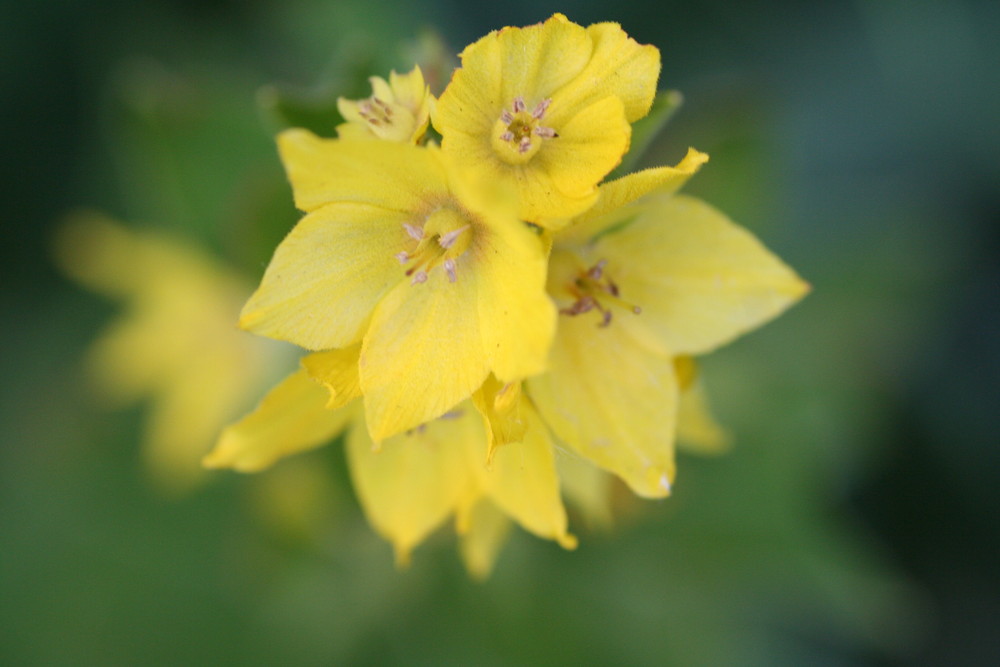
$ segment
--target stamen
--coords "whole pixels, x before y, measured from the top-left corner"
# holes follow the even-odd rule
[[[601,260],[587,271],[587,276],[594,280],[600,280],[602,277],[604,268],[607,264],[607,260]]]
[[[523,96],[518,96],[514,98],[512,108],[515,113],[519,113],[526,110],[526,105]]]
[[[501,140],[505,141],[509,141],[513,140],[514,136],[512,132],[508,130],[500,136]]]
[[[462,227],[451,231],[438,237],[438,243],[442,248],[447,249],[453,245],[458,237],[471,226],[467,224]]]
[[[508,110],[504,109],[501,115],[501,121],[506,124],[511,124],[514,120],[514,115]]]
[[[552,101],[551,98],[546,98],[538,103],[532,113],[532,117],[536,119],[541,119],[544,115],[550,105]]]
[[[444,267],[447,274],[448,278],[451,283],[455,283],[457,280],[456,268],[456,264],[453,258],[449,258],[444,261]]]
[[[531,147],[531,142],[530,137],[525,136],[521,139],[519,143],[518,148],[519,153],[526,153]]]
[[[416,226],[409,223],[403,223],[403,226],[409,236],[414,240],[419,241],[423,239],[423,230]]]
[[[534,133],[538,136],[542,138],[555,138],[559,136],[554,129],[548,127],[540,126],[535,128]]]
[[[428,274],[423,270],[419,270],[414,273],[411,281],[411,285],[421,284],[426,282],[428,278]]]
[[[409,254],[405,251],[401,251],[394,256],[402,264],[404,264],[410,260]]]
[[[621,299],[618,286],[605,274],[606,260],[601,260],[581,274],[569,287],[569,291],[577,299],[571,306],[560,310],[560,314],[573,316],[596,310],[602,314],[602,319],[598,326],[607,327],[613,319],[613,311],[603,305],[601,301],[609,301],[619,307],[624,308],[637,315],[643,311],[639,306],[627,302]]]

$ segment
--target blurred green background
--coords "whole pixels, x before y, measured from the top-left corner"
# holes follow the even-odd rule
[[[937,0],[801,3],[522,1],[472,6],[450,0],[418,2],[177,0],[5,2],[0,13],[3,255],[0,410],[0,663],[15,665],[342,664],[915,665],[1000,664],[1000,539],[996,392],[1000,354],[1000,189],[999,3]],[[816,287],[812,295],[778,321],[705,359],[705,377],[719,417],[735,436],[734,450],[720,458],[681,457],[676,495],[666,502],[623,503],[614,528],[595,535],[578,526],[582,544],[575,554],[519,533],[485,584],[467,579],[447,530],[419,549],[409,572],[394,571],[390,549],[366,525],[350,492],[339,445],[284,464],[312,475],[300,509],[274,510],[266,483],[227,473],[180,499],[157,494],[140,469],[138,444],[147,405],[110,413],[94,397],[80,362],[88,346],[120,309],[70,282],[52,265],[52,232],[73,208],[92,207],[138,227],[160,229],[198,244],[254,280],[296,216],[271,140],[282,119],[331,127],[335,95],[366,95],[365,76],[407,69],[428,47],[423,30],[436,29],[450,55],[491,29],[540,21],[558,10],[580,24],[612,19],[663,54],[662,86],[682,90],[687,102],[645,158],[651,163],[675,163],[689,144],[713,156],[689,188],[747,226]]]

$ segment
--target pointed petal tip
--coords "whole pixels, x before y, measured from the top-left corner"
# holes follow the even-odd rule
[[[233,441],[233,437],[229,428],[225,428],[220,435],[213,449],[201,459],[201,464],[203,468],[214,470],[233,468],[234,460],[232,452],[239,449]]]
[[[396,543],[393,545],[394,553],[394,563],[397,570],[404,571],[410,567],[411,563],[412,547],[402,543]]]
[[[661,475],[659,481],[659,485],[662,490],[668,495],[672,492],[672,486],[670,482],[669,478],[666,473]]]
[[[570,533],[563,533],[555,538],[558,544],[563,548],[570,551],[575,550],[578,546],[578,540],[576,536]]]
[[[206,469],[213,470],[223,469],[228,467],[224,461],[223,457],[219,455],[218,448],[201,458],[201,466]]]

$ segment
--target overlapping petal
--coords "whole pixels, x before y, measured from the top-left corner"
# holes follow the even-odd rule
[[[359,363],[361,344],[357,343],[347,348],[326,351],[309,355],[302,359],[301,364],[311,378],[326,387],[330,394],[326,409],[331,410],[342,407],[361,395],[359,372]]]
[[[527,381],[527,388],[541,415],[559,439],[581,456],[622,478],[637,494],[646,497],[662,497],[669,494],[674,475],[674,444],[678,390],[672,359],[654,353],[633,337],[628,328],[614,325],[599,327],[599,317],[561,317],[551,356],[549,372]]]
[[[661,339],[673,354],[695,355],[707,352],[775,317],[807,293],[809,286],[747,231],[737,226],[717,210],[694,198],[676,195],[650,198],[636,219],[618,232],[600,237],[590,251],[590,256],[603,258],[616,267],[618,284],[630,300],[642,306],[641,324]]]
[[[576,538],[567,532],[567,517],[560,497],[559,482],[555,464],[555,452],[547,430],[530,403],[523,399],[519,410],[526,424],[526,430],[522,441],[510,444],[497,450],[489,467],[483,465],[486,453],[484,437],[479,439],[479,446],[470,450],[473,455],[470,465],[475,472],[481,489],[499,507],[527,530],[541,537],[554,540],[568,550],[576,547]]]
[[[367,99],[354,101],[339,97],[337,103],[338,109],[347,122],[338,126],[338,136],[343,139],[369,139],[416,143],[421,139],[428,125],[433,100],[419,67],[415,67],[411,72],[405,74],[391,73],[388,82],[380,77],[370,77],[373,94]]]
[[[585,210],[593,202],[598,181],[619,163],[627,149],[631,130],[628,124],[646,114],[655,96],[660,57],[656,48],[639,46],[615,24],[599,24],[584,28],[557,14],[542,24],[521,28],[507,28],[490,34],[463,50],[462,65],[437,104],[433,122],[442,135],[442,149],[469,170],[517,185],[521,217],[547,227]]]
[[[324,445],[345,429],[356,413],[349,408],[338,410],[325,410],[328,394],[322,386],[310,378],[304,369],[300,369],[275,386],[265,397],[254,411],[224,430],[215,448],[203,461],[204,466],[211,468],[230,468],[243,472],[254,472],[266,469],[282,458]]]
[[[398,565],[407,565],[413,549],[450,516],[463,496],[471,491],[469,486],[467,442],[483,435],[474,419],[440,419],[420,429],[388,439],[377,449],[363,425],[358,424],[349,432],[347,449],[351,475],[357,495],[370,522],[379,533],[394,545]]]
[[[469,509],[457,517],[456,528],[460,538],[459,549],[465,567],[472,576],[481,580],[488,578],[493,569],[500,551],[506,541],[512,522],[495,504],[485,498],[479,498]]]
[[[547,247],[540,237],[513,216],[514,204],[494,205],[495,196],[446,164],[439,151],[388,142],[325,141],[302,131],[282,134],[282,153],[300,206],[310,211],[278,247],[260,286],[243,309],[240,326],[314,350],[349,349],[361,342],[358,372],[371,436],[378,441],[434,419],[473,393],[491,372],[506,383],[541,371],[554,330],[555,312],[544,291]]]
[[[240,319],[240,326],[255,333],[294,343],[310,350],[348,347],[363,336],[375,306],[390,289],[403,281],[404,276],[394,255],[405,242],[406,234],[402,225],[411,218],[409,214],[365,204],[345,202],[326,205],[303,218],[277,248],[258,288],[244,307]]]

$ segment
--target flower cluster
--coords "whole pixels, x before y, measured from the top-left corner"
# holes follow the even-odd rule
[[[281,243],[240,317],[242,328],[308,349],[299,370],[273,389],[254,412],[226,429],[205,465],[248,471],[264,469],[282,457],[321,445],[346,429],[348,460],[357,492],[371,524],[392,543],[401,564],[431,531],[454,516],[465,562],[475,574],[488,574],[511,518],[536,535],[573,548],[563,497],[596,509],[609,472],[645,498],[665,497],[675,481],[674,449],[678,431],[708,444],[717,438],[691,360],[778,315],[807,292],[807,285],[749,234],[706,203],[675,193],[709,158],[693,149],[676,166],[651,168],[605,182],[630,147],[632,124],[647,115],[656,97],[660,60],[657,48],[638,44],[612,22],[582,27],[557,14],[539,25],[496,31],[469,45],[441,98],[433,99],[419,69],[372,80],[372,97],[338,103],[344,120],[334,140],[299,129],[286,130],[277,141],[302,219]],[[440,136],[440,144],[428,138],[429,123]]]

